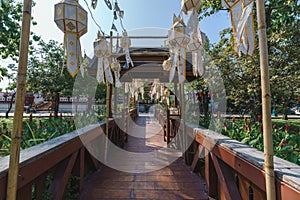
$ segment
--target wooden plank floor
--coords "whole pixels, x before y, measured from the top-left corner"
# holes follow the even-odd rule
[[[196,199],[203,200],[209,198],[205,192],[205,183],[203,179],[196,174],[191,172],[188,166],[185,165],[182,158],[178,156],[178,152],[173,152],[174,160],[176,160],[169,165],[161,168],[161,163],[165,162],[164,158],[161,158],[163,162],[160,162],[158,168],[160,170],[150,171],[156,167],[157,160],[153,161],[144,159],[140,155],[135,158],[123,158],[134,164],[139,173],[130,172],[126,171],[126,163],[123,170],[121,171],[104,166],[99,170],[93,174],[85,182],[83,190],[81,194],[81,199],[151,199],[170,199],[174,200],[181,199]],[[162,129],[156,120],[151,116],[143,115],[138,118],[136,124],[131,126],[128,132],[138,137],[129,136],[128,142],[125,147],[125,150],[133,152],[144,153],[155,151],[166,146],[165,142],[163,140],[163,133]]]

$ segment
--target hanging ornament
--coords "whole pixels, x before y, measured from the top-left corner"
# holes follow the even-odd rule
[[[143,86],[141,87],[140,88],[141,97],[144,101],[144,86]]]
[[[131,41],[126,31],[123,31],[123,37],[121,39],[121,46],[125,51],[125,56],[128,68],[129,67],[130,63],[133,68],[134,66],[133,62],[130,56],[130,53],[129,48],[131,44]]]
[[[68,71],[70,75],[74,78],[78,72],[81,61],[81,47],[79,38],[87,32],[87,12],[79,5],[78,0],[62,0],[61,2],[55,5],[55,13],[54,20],[59,29],[63,31],[65,35],[64,36],[64,46],[66,54],[66,62],[67,62],[66,66]]]
[[[97,5],[97,0],[92,0],[91,3],[92,8],[95,9]]]
[[[102,83],[108,82],[112,84],[113,84],[113,79],[110,67],[110,58],[111,54],[110,45],[105,38],[105,37],[98,34],[98,37],[94,43],[94,52],[98,59],[97,76],[97,81],[100,82],[104,82]]]
[[[194,9],[193,12],[191,16],[190,17],[191,24],[193,24],[192,27],[194,27],[193,30],[190,35],[190,41],[188,45],[188,49],[192,52],[192,60],[193,72],[194,76],[199,77],[197,76],[202,76],[204,73],[203,61],[202,52],[205,41],[202,36],[202,34],[199,28],[197,13],[196,13]]]
[[[130,83],[126,82],[125,85],[125,90],[124,88],[126,94],[127,93],[129,92]]]
[[[182,16],[176,17],[176,15],[174,15],[173,20],[173,25],[169,31],[168,32],[168,43],[173,52],[173,55],[172,66],[170,70],[169,82],[172,82],[175,74],[176,68],[177,70],[179,83],[183,83],[185,80],[185,48],[188,44],[190,39],[188,35],[185,34],[185,25],[183,21]]]
[[[187,13],[187,12],[191,10],[195,10],[197,13],[201,7],[202,3],[202,1],[200,0],[182,0],[182,10],[186,15]]]
[[[85,73],[86,72],[84,72],[87,67],[91,61],[91,59],[85,54],[84,53],[84,57],[81,63],[80,68],[81,74],[83,78]]]
[[[113,22],[111,29],[111,30],[115,30],[114,31],[118,32],[118,31],[114,23]]]
[[[110,1],[111,0],[104,0],[104,1],[109,9],[112,10],[112,5]]]
[[[252,9],[253,9],[254,0],[222,0],[222,6],[230,9],[232,28],[233,26],[233,31],[235,47],[235,51],[237,52],[240,57],[241,53],[252,56],[254,52],[255,46],[255,42],[254,21]]]
[[[122,85],[119,79],[120,78],[120,74],[121,68],[120,64],[114,56],[112,60],[111,68],[114,73],[115,81],[115,86],[118,88],[120,88]]]

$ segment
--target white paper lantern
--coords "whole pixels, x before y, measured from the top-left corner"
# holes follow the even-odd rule
[[[197,11],[201,8],[202,2],[201,0],[182,0],[182,10],[186,15],[187,13],[187,12],[194,9],[196,11]]]
[[[192,32],[190,37],[191,39],[189,45],[188,43],[188,48],[192,53],[192,58],[193,72],[194,76],[202,76],[204,73],[203,59],[202,55],[203,47],[205,43],[205,41],[202,36],[202,34],[198,28]]]
[[[115,82],[115,86],[119,88],[119,87],[123,86],[122,85],[119,79],[120,78],[120,74],[121,68],[120,64],[115,57],[112,60],[111,66],[111,70],[114,72]]]
[[[130,56],[130,52],[129,49],[131,45],[131,41],[126,31],[125,32],[124,30],[123,35],[120,42],[121,43],[121,47],[123,48],[125,52],[125,56],[127,64],[127,66],[128,68],[131,63],[132,67],[134,66],[133,62]]]
[[[108,82],[112,84],[113,83],[113,79],[110,67],[111,62],[110,61],[111,51],[109,41],[108,43],[104,36],[98,36],[98,38],[94,43],[94,52],[98,59],[97,78],[98,82],[104,82],[102,83]]]
[[[182,16],[176,17],[176,15],[174,15],[173,20],[173,25],[169,31],[168,32],[168,38],[167,42],[170,47],[170,51],[172,52],[172,66],[170,70],[169,82],[172,82],[175,74],[177,68],[179,83],[183,83],[185,80],[185,49],[187,46],[190,40],[189,36],[185,33],[185,25],[183,21]],[[166,68],[168,60],[165,64]]]
[[[54,20],[57,25],[65,34],[64,40],[66,53],[67,57],[67,67],[68,71],[72,77],[75,77],[78,72],[81,61],[81,47],[79,38],[87,32],[87,12],[79,5],[78,0],[62,0],[61,2],[55,5],[55,9]]]

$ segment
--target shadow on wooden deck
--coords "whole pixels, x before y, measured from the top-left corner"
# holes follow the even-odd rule
[[[205,191],[205,183],[204,179],[196,174],[191,172],[189,167],[185,165],[183,160],[180,156],[179,152],[173,152],[174,161],[169,165],[162,168],[160,162],[159,170],[152,171],[147,168],[147,172],[134,173],[130,170],[126,171],[126,165],[123,171],[119,171],[106,166],[104,166],[88,178],[85,182],[81,196],[81,199],[155,199],[170,199],[174,200],[179,199],[209,199]],[[141,154],[159,150],[167,146],[163,139],[163,132],[162,128],[155,119],[148,115],[142,115],[137,119],[136,123],[131,126],[128,133],[135,136],[129,136],[128,141],[124,149],[131,152],[136,152]],[[124,158],[124,160],[128,159],[137,169],[144,169],[146,166],[154,168],[157,160],[155,162],[142,158],[142,156],[138,156],[135,158]],[[119,165],[123,165],[121,161]]]

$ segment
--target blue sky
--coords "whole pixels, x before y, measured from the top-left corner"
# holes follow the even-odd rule
[[[125,12],[123,22],[124,26],[130,35],[150,35],[156,33],[156,35],[166,35],[166,31],[171,27],[174,12],[177,16],[180,12],[181,6],[181,0],[118,0],[119,6]],[[32,10],[32,14],[37,25],[32,27],[32,31],[41,36],[46,41],[53,39],[63,43],[63,33],[59,30],[54,21],[54,5],[60,1],[58,0],[49,0],[45,1],[39,0],[35,0],[36,4]],[[220,11],[219,13],[207,18],[200,22],[200,27],[201,31],[207,34],[211,42],[218,42],[219,38],[219,32],[222,30],[231,26],[230,21],[229,13],[225,11]],[[103,0],[98,0],[98,4],[95,10],[91,9],[94,17],[105,33],[108,35],[112,24],[113,12],[107,8]],[[88,33],[87,33],[81,37],[82,50],[85,50],[88,55],[92,55],[93,51],[93,41],[95,40],[98,29],[91,18],[89,13],[88,24]],[[88,11],[86,4],[84,0],[79,0],[79,3]],[[115,23],[120,34],[122,30],[118,20]],[[7,84],[7,79],[5,82],[1,82],[1,87],[4,88]],[[86,0],[89,5],[92,0]]]
[[[119,5],[125,12],[123,23],[128,32],[134,34],[134,30],[146,28],[161,29],[166,31],[171,27],[174,12],[177,16],[180,12],[181,6],[181,0],[118,0]],[[54,4],[60,1],[54,1],[36,1],[36,5],[33,9],[33,17],[39,23],[32,30],[43,37],[42,38],[46,40],[53,39],[63,42],[63,34],[56,26],[53,20],[54,10]],[[224,10],[200,22],[200,27],[202,31],[206,33],[212,42],[217,42],[219,39],[219,31],[231,26],[230,21],[229,13]],[[108,35],[112,24],[113,12],[107,8],[103,0],[98,0],[98,4],[95,10],[91,9],[94,17],[105,33]],[[92,53],[93,41],[96,39],[97,28],[89,14],[88,29],[88,33],[87,33],[81,37],[82,49],[86,49],[87,53]],[[121,29],[119,21],[116,21],[115,24],[120,34],[122,29]],[[79,2],[85,9],[86,7],[85,0],[79,0]],[[91,0],[86,0],[89,5]],[[149,35],[146,30],[145,34]]]

